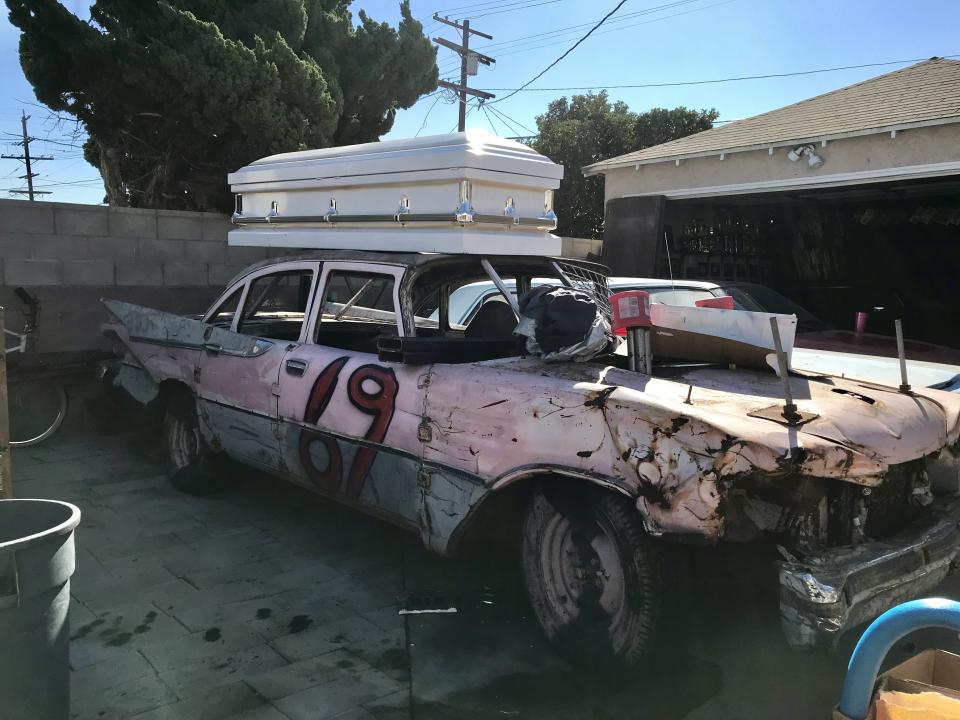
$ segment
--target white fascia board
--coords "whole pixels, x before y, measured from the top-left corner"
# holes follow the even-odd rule
[[[953,117],[890,125],[880,127],[840,133],[818,135],[774,142],[765,142],[756,144],[689,153],[680,153],[673,155],[638,160],[634,159],[612,160],[595,163],[581,168],[582,173],[586,176],[602,174],[608,170],[633,167],[639,170],[640,165],[656,164],[683,160],[712,157],[728,154],[782,147],[792,147],[805,144],[813,144],[851,138],[890,133],[913,129],[960,123],[960,117]]]
[[[960,161],[842,173],[812,177],[742,183],[738,184],[711,186],[626,194],[621,197],[663,196],[669,199],[687,199],[769,192],[776,192],[874,183],[892,180],[904,180],[925,178],[956,174],[960,174]]]

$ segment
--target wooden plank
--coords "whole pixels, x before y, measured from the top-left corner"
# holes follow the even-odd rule
[[[9,440],[9,429],[6,356],[5,312],[3,307],[0,307],[0,338],[3,342],[0,346],[0,499],[8,499],[12,497],[12,481]]]

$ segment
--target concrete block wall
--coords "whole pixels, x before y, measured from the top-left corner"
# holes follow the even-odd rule
[[[228,247],[229,218],[220,214],[123,208],[15,200],[0,200],[0,305],[6,308],[8,326],[18,331],[22,326],[21,304],[12,291],[22,285],[42,303],[35,349],[42,352],[66,352],[107,348],[99,327],[107,317],[100,298],[119,299],[177,313],[199,313],[207,309],[231,278],[248,265],[279,253],[273,249]],[[600,241],[563,237],[563,256],[584,258],[590,253],[600,255]]]
[[[105,347],[98,328],[107,317],[99,298],[116,298],[176,312],[201,312],[217,296],[228,279],[247,266],[269,256],[265,248],[234,248],[227,246],[228,218],[219,214],[122,208],[0,199],[0,304],[7,309],[7,324],[14,329],[22,327],[21,304],[12,291],[21,285],[42,301],[36,349],[43,352],[79,351]]]

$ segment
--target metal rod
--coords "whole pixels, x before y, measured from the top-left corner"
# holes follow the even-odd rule
[[[637,339],[637,332],[636,328],[628,328],[627,333],[629,368],[632,371],[637,371],[638,367],[637,354],[638,356]]]
[[[642,333],[644,344],[645,368],[645,374],[652,375],[652,367],[653,359],[651,346],[650,331],[649,329],[645,329]]]
[[[775,350],[778,362],[779,373],[783,386],[785,402],[782,415],[791,423],[798,419],[797,407],[793,401],[790,385],[786,353],[783,351],[778,322],[776,317],[771,317],[770,322]]]
[[[8,499],[12,497],[12,480],[10,454],[10,432],[8,410],[8,400],[6,362],[6,343],[2,341],[5,337],[5,313],[3,307],[0,307],[0,499]]]
[[[481,265],[488,276],[494,283],[504,298],[508,303],[516,315],[519,317],[520,312],[517,298],[509,291],[500,277],[487,258],[481,258]]]
[[[912,390],[908,382],[904,344],[901,319],[895,319],[895,327],[897,346],[901,377],[901,383],[899,390],[904,393],[908,393]]]

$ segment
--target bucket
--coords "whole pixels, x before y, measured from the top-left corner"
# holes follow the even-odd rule
[[[66,720],[69,716],[70,694],[68,649],[69,639],[68,611],[70,600],[70,579],[75,569],[74,531],[80,520],[80,508],[65,502],[35,499],[0,500],[0,720]]]

